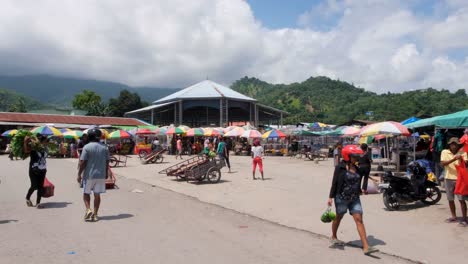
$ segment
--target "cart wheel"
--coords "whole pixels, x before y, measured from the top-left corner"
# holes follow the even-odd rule
[[[144,150],[141,150],[138,154],[138,155],[140,159],[145,158],[148,154],[148,152]]]
[[[209,169],[206,175],[206,177],[210,183],[218,183],[220,181],[221,177],[221,172],[218,168],[214,167],[213,167]]]
[[[109,166],[112,167],[116,167],[118,163],[118,161],[115,157],[111,157],[109,161]]]
[[[158,163],[162,163],[164,159],[162,156],[158,156],[155,158],[155,162]]]

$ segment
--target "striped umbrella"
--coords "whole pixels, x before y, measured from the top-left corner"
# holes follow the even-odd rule
[[[73,130],[75,131],[71,130],[73,131],[68,131],[63,133],[63,137],[66,138],[72,139],[81,138],[83,136],[83,132],[78,130]]]
[[[246,138],[261,138],[262,136],[262,135],[259,131],[255,130],[246,130],[241,136],[241,137]]]
[[[159,128],[155,130],[155,134],[161,136],[165,136],[167,131],[167,127],[163,127]]]
[[[171,135],[176,134],[181,135],[179,134],[184,134],[186,131],[179,127],[170,127],[166,132],[165,131],[166,135]]]
[[[41,126],[33,129],[30,131],[34,134],[39,134],[49,136],[62,136],[62,133],[57,129],[53,127],[49,126]]]
[[[204,136],[223,136],[224,134],[223,132],[217,129],[213,128],[204,128]]]
[[[282,132],[278,130],[274,129],[267,132],[262,135],[262,138],[266,139],[270,138],[285,138],[286,136],[287,135]]]
[[[356,127],[350,126],[345,126],[344,128],[343,126],[339,132],[343,137],[350,137],[358,135],[361,129]]]
[[[127,132],[123,130],[117,130],[111,133],[106,137],[109,139],[122,139],[131,138],[131,135]]]
[[[17,134],[18,131],[15,129],[11,129],[13,130],[8,130],[1,134],[2,136],[7,137],[12,137]]]
[[[386,122],[381,122],[372,124],[364,127],[365,128],[362,128],[359,134],[361,136],[369,136],[381,134],[388,135],[395,135],[410,136],[410,133],[406,127],[401,124],[397,122],[391,121],[384,121]]]
[[[235,128],[231,130],[225,134],[225,137],[239,137],[246,131],[241,127],[235,127]]]
[[[190,137],[199,136],[204,136],[204,130],[201,128],[192,128],[188,130],[187,129],[186,136]]]
[[[156,130],[152,130],[148,128],[140,128],[142,129],[138,129],[136,132],[137,135],[144,134],[155,134],[156,132]]]

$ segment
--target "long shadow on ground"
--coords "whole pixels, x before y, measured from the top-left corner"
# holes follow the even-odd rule
[[[134,215],[130,214],[117,214],[119,215],[105,216],[101,216],[100,215],[99,220],[110,221],[114,220],[118,220],[134,217]]]

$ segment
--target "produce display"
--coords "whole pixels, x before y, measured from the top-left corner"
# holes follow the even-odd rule
[[[15,157],[19,157],[24,160],[25,159],[29,157],[29,153],[24,152],[23,144],[26,137],[30,137],[32,139],[30,144],[33,150],[40,150],[43,148],[39,142],[38,141],[35,135],[29,131],[25,130],[18,130],[17,134],[14,136],[11,142],[11,150],[12,152]]]

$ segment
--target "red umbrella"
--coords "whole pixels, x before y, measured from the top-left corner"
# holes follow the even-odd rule
[[[141,129],[138,129],[136,133],[137,135],[144,134],[155,134],[156,132],[156,131],[148,129],[149,128],[145,128]]]

